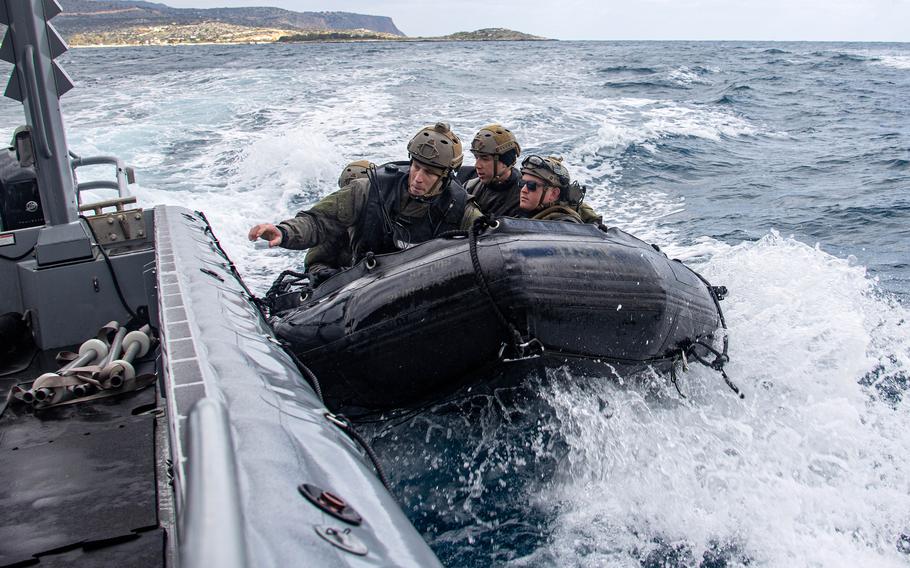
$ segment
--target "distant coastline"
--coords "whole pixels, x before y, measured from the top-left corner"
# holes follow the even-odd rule
[[[122,47],[129,46],[266,44],[275,43],[335,43],[387,41],[404,42],[491,41],[557,41],[552,39],[501,28],[489,28],[468,32],[460,32],[444,36],[411,37],[365,29],[341,30],[292,30],[248,27],[218,22],[204,22],[196,24],[175,24],[152,26],[133,26],[102,31],[74,33],[67,39],[70,47]]]
[[[395,24],[391,17],[334,11],[302,12],[272,7],[255,6],[236,8],[174,8],[163,3],[140,0],[58,0],[64,11],[52,19],[52,23],[71,47],[98,47],[166,45],[254,44],[332,42],[419,41],[543,41],[548,39],[504,28],[489,28],[437,37],[407,37]]]

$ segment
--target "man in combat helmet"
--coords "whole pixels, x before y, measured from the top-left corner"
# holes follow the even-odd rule
[[[504,216],[520,216],[519,202],[521,173],[514,167],[521,152],[521,148],[511,131],[499,124],[491,124],[479,129],[471,144],[471,151],[475,158],[475,167],[476,177],[467,181],[465,187],[472,196],[480,209],[487,215]]]
[[[403,249],[453,230],[466,230],[482,214],[471,201],[463,187],[454,180],[454,173],[460,166],[463,158],[461,141],[446,124],[440,122],[420,130],[407,144],[410,163],[390,163],[370,170],[367,178],[355,179],[339,190],[322,199],[311,208],[275,225],[267,223],[254,225],[247,236],[251,240],[262,239],[268,241],[270,247],[279,246],[290,249],[306,249],[318,244],[340,240],[349,231],[353,261],[357,262],[370,252],[378,254]]]
[[[561,158],[532,155],[522,161],[521,170],[522,175],[519,207],[524,217],[542,220],[555,220],[582,223],[582,219],[572,201],[580,204],[584,194],[583,188],[577,184],[572,184],[568,171],[562,163]]]
[[[583,202],[586,191],[585,187],[572,180],[560,157],[532,155],[522,161],[521,170],[522,177],[519,207],[523,216],[536,219],[563,220],[601,225],[602,217],[592,208]]]
[[[349,232],[346,231],[336,239],[310,247],[305,257],[306,272],[310,275],[311,282],[315,285],[327,279],[352,263],[352,255]],[[358,160],[347,164],[340,174],[338,181],[338,189],[343,188],[356,179],[368,178],[370,170],[375,169],[375,164],[367,160]]]

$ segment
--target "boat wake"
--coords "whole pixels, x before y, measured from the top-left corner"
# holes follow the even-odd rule
[[[740,401],[713,371],[697,366],[680,376],[680,391],[652,372],[585,381],[563,367],[530,374],[520,388],[481,394],[464,393],[457,402],[437,406],[407,421],[373,426],[375,448],[389,462],[399,499],[444,562],[459,565],[488,563],[521,566],[566,565],[785,565],[797,557],[799,564],[833,566],[906,564],[910,530],[910,498],[904,488],[908,470],[910,411],[904,399],[910,360],[907,310],[878,290],[861,266],[773,232],[757,242],[733,246],[703,241],[690,256],[710,259],[700,268],[708,279],[726,284],[731,292],[724,309],[733,334],[728,371],[747,395]]]

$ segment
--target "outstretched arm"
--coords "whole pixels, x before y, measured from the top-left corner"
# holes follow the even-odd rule
[[[268,241],[270,247],[280,246],[287,249],[298,250],[306,249],[323,242],[328,242],[346,235],[346,231],[358,221],[360,214],[365,207],[369,190],[369,181],[365,179],[356,179],[343,188],[323,198],[309,210],[300,212],[293,218],[285,220],[276,225],[267,223],[259,224],[251,228],[248,236],[251,241],[262,239]]]

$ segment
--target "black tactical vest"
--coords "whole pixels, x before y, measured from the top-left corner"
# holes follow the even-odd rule
[[[354,262],[360,261],[367,252],[379,254],[408,248],[412,245],[427,241],[445,232],[459,229],[463,218],[467,201],[467,194],[461,185],[452,180],[438,196],[430,199],[426,214],[419,217],[408,217],[400,213],[401,196],[407,191],[409,163],[396,162],[383,165],[371,171],[368,198],[353,238]]]
[[[517,169],[512,167],[510,177],[498,183],[486,185],[482,184],[479,178],[472,178],[465,186],[467,191],[475,198],[475,202],[484,214],[488,215],[518,217],[521,213],[520,207],[521,175]]]

